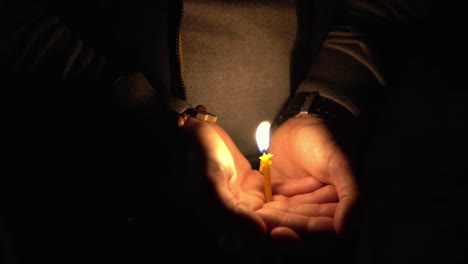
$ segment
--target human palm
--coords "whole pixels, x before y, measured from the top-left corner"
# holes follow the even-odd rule
[[[325,232],[341,232],[348,213],[356,202],[358,195],[358,190],[351,167],[350,161],[336,142],[325,121],[308,115],[290,119],[280,126],[273,134],[269,150],[273,155],[271,169],[272,186],[274,198],[272,202],[264,204],[262,208],[257,211],[262,217],[271,232],[271,236],[275,238],[286,238],[301,239],[304,235]]]
[[[261,208],[264,202],[263,187],[263,177],[258,170],[253,170],[249,162],[236,146],[231,138],[217,123],[201,121],[194,118],[189,118],[183,128],[201,155],[203,171],[198,177],[193,177],[192,181],[199,181],[196,186],[192,184],[190,188],[197,189],[210,190],[208,192],[200,193],[191,197],[192,202],[202,210],[209,210],[207,220],[215,222],[227,221],[226,219],[220,220],[215,217],[221,216],[215,214],[210,206],[214,203],[218,203],[217,208],[222,207],[223,209],[220,214],[229,216],[231,224],[233,221],[237,226],[242,225],[249,226],[249,230],[257,231],[258,234],[265,234],[266,228],[265,223],[255,211]],[[209,188],[204,189],[206,182]]]

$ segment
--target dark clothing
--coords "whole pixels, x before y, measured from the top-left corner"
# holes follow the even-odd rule
[[[182,5],[180,1],[83,1],[75,5],[60,1],[27,1],[1,1],[0,12],[0,63],[4,95],[3,144],[6,168],[2,193],[5,225],[0,227],[6,263],[37,263],[41,260],[62,262],[119,259],[135,263],[170,256],[174,259],[216,259],[219,255],[233,262],[255,253],[252,263],[284,262],[305,255],[313,262],[318,257],[350,261],[348,255],[324,249],[319,256],[302,249],[283,251],[255,241],[239,246],[238,241],[224,241],[202,221],[192,220],[198,228],[187,227],[187,215],[196,214],[196,208],[183,208],[184,197],[175,195],[171,187],[185,183],[178,177],[184,169],[183,147],[172,115],[165,104],[168,97],[201,98],[186,91],[181,80],[179,48],[195,30],[184,31]],[[449,204],[452,212],[462,208],[463,200],[457,188],[454,195],[437,189],[440,180],[448,188],[458,187],[460,176],[466,176],[466,169],[457,169],[447,174],[443,168],[457,168],[465,159],[461,148],[451,156],[443,143],[434,144],[436,149],[426,149],[426,142],[444,134],[452,145],[462,146],[467,142],[460,133],[466,130],[465,107],[459,101],[467,95],[461,90],[448,92],[450,101],[443,104],[450,118],[431,108],[439,104],[438,89],[452,79],[451,62],[441,50],[455,56],[457,51],[442,36],[453,20],[444,15],[446,10],[425,1],[368,1],[296,1],[296,29],[294,42],[286,35],[284,45],[292,44],[290,61],[279,80],[291,91],[315,91],[342,104],[355,115],[376,126],[369,125],[368,152],[363,153],[360,181],[367,201],[364,205],[361,236],[351,244],[359,246],[357,251],[344,245],[364,263],[402,263],[392,258],[424,257],[426,261],[449,254],[455,261],[464,257],[456,242],[464,241],[465,235],[454,234],[455,230],[467,231],[457,215],[452,227],[443,217],[424,221],[425,229],[418,225],[417,218],[431,216],[429,201],[442,212]],[[243,14],[240,10],[269,1],[220,1],[216,10],[231,8],[231,14]],[[407,237],[424,245],[410,252],[400,242]],[[424,170],[424,174],[433,173],[429,184],[417,168],[427,166],[428,160],[436,168]],[[261,95],[232,91],[237,101]],[[250,117],[248,109],[233,109],[233,105],[225,104],[229,111],[235,110],[240,117]],[[265,62],[251,58],[245,63],[260,70]],[[205,80],[196,78],[200,73],[187,68],[186,74],[194,76],[189,85]],[[190,6],[217,5],[212,1],[188,1]],[[449,243],[437,254],[438,237]],[[423,181],[423,198],[410,192],[420,186]],[[430,155],[431,151],[445,157],[440,164]],[[276,114],[259,107],[267,119]],[[197,64],[196,58],[188,58],[187,67]],[[23,214],[10,213],[9,208],[23,210]],[[416,170],[410,159],[419,156]],[[211,51],[219,55],[231,48],[228,42],[226,50]],[[247,140],[242,135],[233,134],[238,141]],[[255,86],[270,82],[259,78]],[[420,82],[436,75],[434,82]],[[407,144],[416,153],[405,152]],[[415,230],[423,237],[407,234]],[[281,6],[282,1],[272,1],[273,5]],[[202,43],[210,40],[194,37]],[[419,209],[419,214],[411,211],[415,207]],[[174,249],[182,252],[167,253]]]
[[[88,11],[88,5],[72,6],[47,0],[44,9],[34,1],[35,8],[11,2],[9,9],[16,9],[27,17],[15,16],[8,20],[13,25],[24,29],[12,32],[8,25],[4,28],[5,51],[9,51],[4,60],[7,71],[23,74],[25,68],[40,79],[47,78],[44,82],[57,81],[60,85],[65,81],[87,78],[89,88],[81,91],[84,97],[91,93],[100,98],[97,102],[111,98],[124,106],[143,107],[162,105],[168,96],[185,99],[194,104],[205,104],[220,117],[219,122],[233,138],[244,154],[255,159],[259,152],[253,138],[256,126],[263,120],[273,121],[290,94],[297,90],[306,91],[318,91],[324,96],[339,102],[357,116],[363,115],[371,109],[368,98],[382,97],[384,82],[382,75],[375,64],[375,55],[361,35],[360,27],[352,28],[356,16],[365,18],[368,6],[355,7],[351,5],[344,8],[356,12],[351,15],[344,13],[342,1],[329,1],[325,4],[306,1],[280,1],[260,1],[160,1],[153,3],[129,3],[125,1],[111,4],[104,1],[97,5],[96,10]],[[102,82],[95,90],[90,89],[92,82]],[[193,20],[194,15],[202,17],[207,21]],[[143,73],[144,78],[135,78],[135,72]],[[38,42],[37,46],[24,44],[32,41]],[[83,23],[80,16],[91,17]],[[220,38],[227,32],[231,32],[230,37]],[[209,28],[210,24],[216,24],[215,31]]]

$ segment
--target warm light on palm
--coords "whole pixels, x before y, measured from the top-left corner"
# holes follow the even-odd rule
[[[194,137],[195,142],[199,142],[202,152],[205,156],[206,168],[206,176],[211,184],[218,197],[226,209],[250,219],[264,232],[265,228],[264,222],[254,211],[262,207],[264,198],[263,195],[263,177],[258,171],[253,170],[249,162],[242,154],[225,131],[215,123],[201,121],[194,119],[189,119],[184,128],[190,135]]]
[[[265,205],[259,212],[270,228],[283,235],[295,236],[306,233],[335,231],[340,232],[347,211],[357,196],[357,189],[351,169],[347,158],[336,143],[323,120],[309,116],[291,119],[278,128],[273,135],[269,151],[275,155],[271,169],[271,173],[273,188],[274,202]],[[274,229],[278,227],[288,227],[286,228]]]
[[[205,171],[203,176],[211,186],[216,198],[226,210],[247,220],[263,233],[269,231],[274,238],[299,239],[305,234],[313,234],[319,232],[340,232],[347,213],[356,200],[358,195],[357,188],[348,160],[334,140],[324,121],[308,116],[289,120],[276,130],[272,136],[269,152],[274,154],[271,170],[272,185],[274,198],[272,202],[264,203],[263,176],[259,171],[253,169],[247,159],[243,156],[227,133],[215,123],[189,119],[184,128],[188,135],[196,142],[202,153]],[[199,206],[212,202],[217,201],[201,201]]]

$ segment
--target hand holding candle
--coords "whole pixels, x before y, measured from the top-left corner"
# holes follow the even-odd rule
[[[272,162],[271,159],[273,156],[273,154],[267,152],[269,146],[270,134],[270,128],[271,124],[267,121],[263,121],[258,125],[256,132],[256,139],[259,150],[264,154],[260,158],[260,165],[259,170],[264,176],[264,186],[265,198],[266,202],[272,201],[272,192],[270,172],[270,166]]]
[[[262,218],[271,231],[270,236],[275,239],[309,239],[313,233],[325,234],[340,233],[346,228],[352,228],[353,220],[349,218],[354,215],[353,210],[359,196],[359,191],[351,162],[346,153],[340,146],[326,121],[317,117],[308,115],[303,115],[296,118],[291,118],[276,128],[267,150],[275,154],[275,168],[271,171],[279,174],[273,174],[275,196],[283,199],[269,203],[264,203],[262,208],[256,211]]]

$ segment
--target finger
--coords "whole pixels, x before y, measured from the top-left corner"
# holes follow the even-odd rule
[[[270,235],[273,240],[284,242],[296,242],[301,241],[301,239],[297,233],[293,230],[287,227],[277,227],[272,230]]]
[[[345,230],[344,229],[347,219],[348,221],[353,210],[357,203],[357,195],[350,194],[352,195],[342,195],[342,198],[341,198],[336,210],[335,217],[335,228],[337,232],[337,233],[341,233]]]
[[[286,212],[282,212],[277,210],[266,208],[261,208],[257,212],[265,222],[269,229],[273,229],[277,227],[287,227],[299,233],[305,233],[334,232],[334,223],[333,218],[327,217],[309,217],[301,215]]]
[[[266,225],[262,218],[257,214],[253,208],[261,208],[264,200],[257,197],[244,198],[250,200],[249,202],[241,203],[237,198],[233,196],[231,191],[226,188],[220,188],[218,194],[223,206],[223,208],[234,215],[238,219],[244,219],[246,226],[254,226],[254,230],[258,231],[259,234],[265,234],[267,229]]]
[[[348,162],[343,162],[339,163],[337,162],[331,164],[331,172],[335,175],[335,186],[339,200],[340,201],[336,211],[335,218],[335,228],[339,234],[342,232],[346,221],[351,212],[351,211],[356,204],[358,200],[359,194],[359,190],[352,170]]]
[[[325,203],[330,203],[338,201],[338,195],[336,190],[334,186],[330,185],[327,185],[311,193],[303,194],[294,196],[289,198],[288,200],[290,203],[303,204],[310,203],[308,204]]]
[[[239,216],[243,217],[256,226],[256,231],[258,231],[258,234],[265,234],[267,230],[267,226],[263,219],[254,211],[253,210],[242,205],[241,205],[234,207],[234,213],[235,213]]]
[[[287,212],[300,215],[311,217],[315,217],[320,216],[333,218],[338,204],[336,203],[312,204],[291,204],[286,202],[272,201],[274,202],[267,203],[263,205],[264,208],[273,209],[284,212]]]
[[[305,178],[289,179],[284,183],[277,185],[273,182],[273,189],[274,193],[287,196],[291,196],[301,194],[313,192],[324,186],[324,184],[312,177],[303,177]]]

